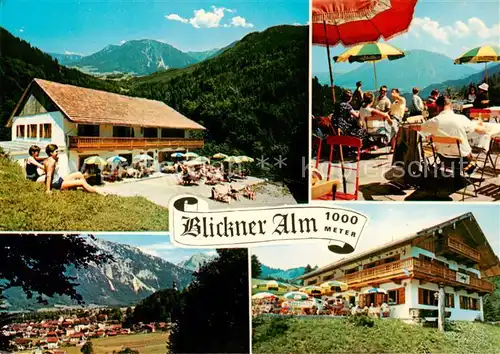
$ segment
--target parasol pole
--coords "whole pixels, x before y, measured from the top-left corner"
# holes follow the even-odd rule
[[[487,83],[488,79],[488,73],[487,66],[487,62],[485,62],[485,83]]]
[[[336,102],[334,87],[334,81],[332,68],[330,56],[330,51],[328,38],[327,33],[326,21],[323,21],[325,34],[326,46],[327,53],[327,57],[329,68],[330,81],[332,92],[333,103],[335,104]]]
[[[379,90],[378,89],[377,80],[376,69],[376,65],[374,60],[373,62],[374,75],[375,83],[375,91]]]

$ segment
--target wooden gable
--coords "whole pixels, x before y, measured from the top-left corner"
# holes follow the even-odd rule
[[[19,105],[14,113],[14,116],[29,116],[44,113],[57,111],[58,109],[56,105],[52,101],[46,93],[37,85],[31,85],[30,89],[28,90],[26,95],[22,99]]]

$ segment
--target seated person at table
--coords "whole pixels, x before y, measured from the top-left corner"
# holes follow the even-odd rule
[[[437,115],[438,111],[437,113],[436,101],[439,96],[439,91],[435,89],[431,91],[430,95],[427,99],[426,102],[426,106],[429,114],[428,118],[431,118]]]
[[[341,128],[341,135],[351,136],[359,138],[363,140],[363,144],[365,144],[368,137],[367,132],[359,118],[359,113],[354,110],[350,103],[352,98],[352,93],[350,90],[346,90],[342,98],[342,102],[338,105],[333,119],[333,125],[336,129]]]
[[[36,182],[44,173],[44,165],[40,161],[44,162],[45,158],[38,157],[40,152],[40,147],[36,145],[32,145],[29,149],[29,157],[25,160],[26,178]]]
[[[92,193],[96,193],[98,192],[87,183],[82,173],[78,172],[62,177],[59,175],[57,163],[58,163],[58,147],[54,144],[49,144],[46,148],[46,153],[48,157],[44,162],[47,177],[46,178],[46,192],[51,193],[53,189],[60,190],[64,190],[81,187],[88,192]]]
[[[489,85],[485,83],[482,84],[478,86],[479,91],[475,98],[474,102],[473,103],[473,107],[477,109],[481,109],[488,108],[489,102],[488,95],[488,91]]]
[[[466,101],[472,103],[475,101],[476,97],[476,89],[474,85],[470,85],[469,88],[468,92],[465,98]]]
[[[379,128],[375,128],[377,134],[387,135],[388,139],[392,138],[391,131],[391,127],[393,122],[388,113],[385,113],[378,109],[372,108],[373,104],[373,95],[369,92],[365,92],[363,98],[363,104],[361,108],[359,113],[360,115],[360,119],[364,122],[368,130],[370,130],[369,124],[366,120],[370,117],[378,117],[382,120],[386,121],[389,125],[389,127],[385,126]]]
[[[378,97],[376,98],[374,103],[373,106],[378,110],[384,112],[389,112],[391,106],[391,102],[387,96],[387,90],[388,92],[387,85],[386,87],[385,85],[380,88]]]
[[[394,87],[391,91],[391,97],[393,101],[390,108],[389,113],[390,115],[400,122],[403,120],[405,114],[406,108],[406,99],[400,95],[400,93],[399,89],[395,88]]]
[[[436,102],[438,112],[437,116],[429,120],[421,126],[420,130],[439,136],[453,136],[461,139],[460,150],[461,161],[455,164],[455,173],[460,172],[460,169],[470,174],[473,172],[476,167],[472,160],[472,150],[469,144],[467,134],[473,132],[484,135],[485,131],[481,125],[476,125],[465,116],[454,113],[452,106],[452,100],[448,97],[440,96]],[[438,155],[443,158],[450,160],[458,160],[457,156],[459,152],[455,144],[447,146],[441,143],[438,148]]]
[[[409,104],[409,110],[410,116],[419,116],[423,114],[424,108],[423,100],[422,99],[419,95],[419,89],[415,87],[411,90],[413,94],[411,102]]]

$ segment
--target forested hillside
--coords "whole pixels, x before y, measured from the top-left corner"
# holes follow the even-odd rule
[[[308,27],[290,26],[277,26],[260,33],[252,33],[246,36],[233,47],[211,60],[199,63],[188,68],[156,74],[149,77],[132,80],[130,94],[163,101],[188,117],[207,127],[205,153],[210,154],[219,150],[231,154],[243,154],[258,158],[262,156],[268,159],[270,171],[276,178],[289,180],[292,184],[305,183],[303,176],[303,156],[306,162],[308,131],[308,97],[307,92],[308,68]],[[273,165],[280,156],[286,157],[285,165],[280,169]]]

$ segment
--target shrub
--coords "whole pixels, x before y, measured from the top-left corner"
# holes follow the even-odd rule
[[[349,322],[356,326],[369,327],[369,328],[374,327],[375,323],[374,319],[369,317],[365,315],[361,315],[363,316],[353,316],[349,317]]]

